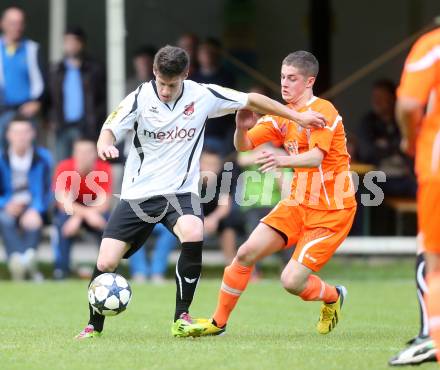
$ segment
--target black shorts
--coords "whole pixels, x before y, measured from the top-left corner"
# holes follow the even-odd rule
[[[118,204],[112,213],[103,234],[103,238],[110,238],[123,241],[130,245],[130,249],[123,257],[128,258],[140,248],[145,242],[151,233],[154,227],[158,223],[162,223],[168,230],[174,234],[173,229],[179,217],[183,215],[194,215],[198,217],[203,221],[203,212],[200,203],[200,198],[196,195],[192,193],[186,193],[163,196],[156,196],[143,201],[133,200],[120,200]]]

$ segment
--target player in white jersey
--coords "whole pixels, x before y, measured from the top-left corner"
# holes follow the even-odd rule
[[[119,154],[114,144],[129,132],[134,134],[131,148],[126,162],[120,200],[112,214],[103,235],[97,262],[92,279],[105,272],[114,272],[122,258],[128,257],[144,244],[156,223],[161,222],[179,238],[182,250],[176,265],[176,307],[172,335],[181,337],[188,336],[187,328],[192,322],[189,311],[201,270],[203,235],[203,218],[198,193],[199,171],[199,159],[202,151],[204,131],[207,119],[232,113],[243,108],[264,114],[274,114],[296,121],[304,127],[321,127],[325,125],[324,117],[316,112],[299,113],[271,99],[256,93],[247,94],[215,85],[204,85],[187,80],[189,61],[187,53],[182,48],[167,46],[159,50],[154,59],[154,80],[143,84],[125,98],[104,124],[97,144],[98,154],[102,159],[116,158]],[[89,304],[90,316],[89,324],[76,338],[81,339],[99,336],[103,329],[104,317],[94,312]]]

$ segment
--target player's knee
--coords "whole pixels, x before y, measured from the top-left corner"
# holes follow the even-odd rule
[[[204,231],[203,221],[199,218],[193,215],[183,215],[177,220],[176,224],[173,229],[173,230],[178,237],[181,242],[194,242],[203,241],[203,229]]]
[[[202,230],[192,229],[186,229],[182,234],[182,238],[181,242],[195,242],[202,241],[203,239],[203,232]]]
[[[431,253],[427,254],[426,253],[425,257],[427,265],[427,273],[430,274],[435,274],[440,273],[440,255]]]
[[[198,220],[196,221],[188,219],[186,223],[182,222],[179,225],[177,234],[182,242],[195,242],[203,240],[203,223]]]
[[[114,272],[118,266],[118,265],[117,261],[113,261],[112,259],[103,257],[99,257],[101,258],[98,258],[97,265],[98,270],[102,272]]]
[[[299,295],[304,289],[304,280],[300,275],[290,271],[284,271],[281,275],[281,282],[284,289],[290,293],[295,295]]]
[[[238,250],[236,257],[237,262],[242,265],[246,266],[250,266],[254,265],[257,261],[256,260],[256,256],[252,248],[249,244],[245,243]]]

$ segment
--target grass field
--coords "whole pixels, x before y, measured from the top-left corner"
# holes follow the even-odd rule
[[[121,369],[127,370],[136,369],[331,369],[339,370],[386,369],[389,357],[399,350],[404,342],[417,332],[418,318],[411,263],[401,263],[389,266],[369,267],[364,264],[347,266],[343,263],[330,265],[323,275],[336,283],[335,276],[341,275],[339,282],[345,284],[350,293],[343,311],[343,318],[336,330],[327,336],[321,336],[314,331],[320,303],[305,303],[283,291],[277,280],[265,280],[249,285],[230,321],[226,336],[220,337],[189,339],[175,339],[170,336],[170,320],[173,312],[175,288],[172,282],[163,286],[133,285],[133,299],[127,311],[119,316],[108,319],[104,336],[96,340],[77,342],[72,337],[86,324],[86,281],[73,281],[38,285],[1,282],[0,326],[2,333],[0,341],[0,370]],[[219,279],[205,280],[200,283],[192,311],[194,315],[208,316],[215,307]],[[422,369],[438,369],[436,364],[426,364]]]

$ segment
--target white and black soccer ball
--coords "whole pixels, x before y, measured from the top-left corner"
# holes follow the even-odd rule
[[[131,299],[132,293],[128,281],[120,275],[113,273],[105,273],[96,277],[89,286],[88,295],[89,302],[95,312],[105,316],[112,316],[117,315],[125,310]]]

